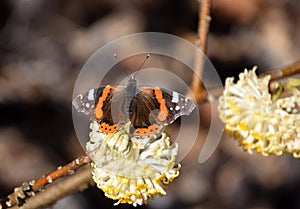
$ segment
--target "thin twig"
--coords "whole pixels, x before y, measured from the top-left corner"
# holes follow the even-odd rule
[[[207,48],[207,37],[209,28],[209,24],[211,19],[210,15],[211,1],[212,0],[202,0],[200,5],[199,6],[199,13],[198,32],[198,37],[199,39],[198,46],[204,54],[206,54]]]
[[[26,200],[26,202],[22,207],[22,209],[34,209],[42,207],[48,206],[55,203],[56,201],[69,194],[76,191],[81,191],[87,188],[92,179],[91,176],[91,170],[92,170],[91,166],[87,165],[81,170],[77,172],[76,171],[76,175],[72,175],[50,186],[45,190],[30,198]],[[19,209],[18,205],[11,208],[14,209]]]
[[[293,76],[297,74],[300,74],[300,61],[298,61],[296,62],[291,64],[287,66],[280,69],[267,72],[259,75],[259,77],[263,77],[267,75],[271,75],[271,79],[270,82],[275,82],[284,78],[287,78]],[[198,93],[195,97],[199,99],[198,102],[198,104],[202,104],[209,101],[208,94],[204,89],[203,91]],[[210,90],[210,93],[212,97],[216,98],[220,97],[223,93],[223,89],[221,87],[220,89],[216,89]],[[269,90],[272,92],[272,89]],[[273,87],[271,86],[270,86],[271,88]]]
[[[300,73],[300,61],[298,61],[281,69],[272,71],[262,74],[263,75],[271,75],[271,81],[279,80],[287,77],[291,77],[292,76]]]
[[[202,97],[200,96],[202,91],[204,90],[203,85],[201,81],[203,73],[203,71],[205,56],[207,49],[207,37],[209,28],[210,18],[211,20],[210,14],[211,0],[202,0],[199,4],[199,14],[198,31],[198,35],[195,45],[201,50],[203,54],[202,55],[199,59],[195,59],[194,68],[194,74],[192,82],[192,91],[196,98],[196,101],[198,102],[203,98],[203,94]]]
[[[63,166],[58,167],[57,170],[54,171],[46,175],[41,177],[40,179],[36,181],[32,187],[33,191],[38,190],[48,184],[51,183],[57,179],[68,174],[73,174],[75,170],[84,165],[91,162],[91,159],[86,155],[82,155],[68,164]]]
[[[10,208],[11,207],[15,205],[21,206],[29,197],[33,196],[37,193],[41,191],[46,185],[51,183],[59,178],[60,178],[69,174],[74,174],[75,170],[91,162],[91,159],[86,155],[82,155],[68,164],[59,167],[55,170],[46,175],[42,176],[41,178],[36,181],[32,181],[28,183],[27,182],[23,183],[23,185],[15,188],[13,193],[4,198],[0,199],[0,209]]]

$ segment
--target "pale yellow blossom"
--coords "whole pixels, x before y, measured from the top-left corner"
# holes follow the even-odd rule
[[[86,146],[92,160],[93,172],[93,179],[96,183],[98,187],[104,191],[106,196],[110,198],[119,201],[115,204],[124,203],[133,204],[134,206],[146,204],[149,198],[152,198],[157,195],[166,195],[165,190],[168,184],[174,180],[179,174],[180,165],[175,167],[175,161],[178,150],[178,144],[171,145],[168,137],[163,132],[161,137],[157,139],[155,134],[148,139],[148,143],[143,143],[143,146],[136,146],[137,139],[132,142],[129,132],[130,123],[126,124],[122,129],[114,133],[106,135],[100,132],[97,123],[93,122],[90,126],[91,130],[90,135],[90,140]]]
[[[233,78],[227,78],[223,95],[219,98],[219,112],[221,120],[225,123],[225,129],[231,136],[235,138],[244,149],[250,153],[254,150],[266,156],[271,154],[280,155],[283,153],[291,153],[295,157],[300,157],[300,116],[299,111],[300,97],[295,89],[289,92],[284,92],[288,95],[283,98],[279,97],[272,100],[272,96],[269,92],[269,88],[270,76],[258,78],[255,72],[256,68],[252,70],[246,70],[239,75],[239,80],[235,84]]]

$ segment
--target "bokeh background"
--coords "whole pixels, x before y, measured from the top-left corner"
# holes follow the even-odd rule
[[[55,0],[1,0],[0,5],[0,187],[0,197],[9,194],[15,186],[20,186],[22,182],[37,178],[84,153],[76,137],[72,122],[71,105],[74,83],[80,70],[88,58],[101,46],[121,36],[143,31],[171,33],[195,43],[198,20],[198,0],[163,0],[159,1],[141,0],[122,1],[110,0]],[[210,116],[201,110],[201,133],[193,149],[183,161],[181,175],[169,187],[167,196],[159,198],[140,208],[163,209],[285,209],[300,209],[300,161],[288,155],[280,157],[263,157],[258,154],[248,155],[236,143],[225,134],[213,156],[204,164],[198,164],[198,157],[209,126]],[[218,71],[223,81],[228,76],[235,76],[246,67],[250,68],[257,64],[260,72],[276,69],[298,60],[300,56],[300,0],[245,0],[241,1],[227,0],[213,0],[212,17],[208,42],[208,56]],[[58,201],[52,208],[92,209],[101,208],[133,208],[126,205],[112,207],[114,201],[105,198],[101,190],[92,187],[83,192],[76,193]]]

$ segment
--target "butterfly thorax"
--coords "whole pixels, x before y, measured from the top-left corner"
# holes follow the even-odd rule
[[[138,90],[137,85],[137,81],[135,79],[131,78],[130,79],[126,87],[126,91],[125,95],[126,99],[127,97],[130,98],[134,97]]]
[[[130,109],[130,105],[133,99],[137,93],[138,91],[137,85],[137,81],[133,78],[130,78],[126,87],[124,98],[124,103],[123,110],[125,114],[126,117],[129,118],[132,110]]]

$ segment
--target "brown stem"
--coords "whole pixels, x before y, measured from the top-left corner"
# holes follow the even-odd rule
[[[81,170],[77,172],[76,171],[76,175],[72,175],[48,187],[43,191],[30,198],[26,200],[26,204],[22,205],[22,209],[34,209],[42,207],[48,206],[54,203],[58,200],[67,195],[75,191],[80,191],[86,189],[91,181],[91,170],[92,170],[91,166],[87,165]],[[16,206],[15,206],[11,208],[13,209],[17,209],[20,207]]]
[[[51,183],[57,179],[68,174],[71,174],[75,172],[73,171],[84,165],[91,162],[91,160],[87,155],[83,155],[78,158],[74,160],[68,164],[63,166],[58,167],[57,170],[54,171],[42,177],[36,181],[32,187],[32,188],[34,191],[38,190],[48,184]]]
[[[211,20],[210,14],[211,0],[202,0],[200,4],[199,5],[199,14],[198,31],[198,35],[195,45],[201,50],[203,54],[200,58],[195,60],[194,67],[194,74],[192,82],[192,91],[196,98],[197,102],[198,102],[202,99],[203,95],[199,97],[198,97],[204,89],[201,80],[202,79],[205,56],[207,49],[207,37],[209,28],[210,18]],[[208,97],[207,96],[204,92],[205,97]]]
[[[280,69],[267,72],[259,75],[259,77],[262,77],[267,75],[271,75],[271,82],[274,81],[293,76],[300,73],[300,61],[298,61],[294,63]],[[199,94],[194,96],[199,99],[197,101],[199,105],[200,104],[210,101],[209,100],[208,95],[206,91],[204,89],[202,92],[198,92],[198,93]],[[214,89],[210,91],[210,92],[214,98],[217,98],[223,94],[223,89]]]
[[[91,162],[90,158],[86,155],[83,155],[68,164],[60,167],[46,175],[42,176],[41,178],[36,181],[32,181],[29,183],[23,183],[23,185],[14,189],[14,192],[7,196],[7,197],[0,199],[0,209],[10,208],[11,207],[15,205],[22,205],[28,197],[34,196],[34,195],[42,190],[46,185],[51,183],[59,178],[69,174],[73,174],[75,170]]]
[[[206,54],[207,48],[207,37],[209,28],[209,24],[211,19],[210,15],[211,1],[212,0],[202,0],[200,5],[199,6],[199,13],[198,32],[198,37],[199,39],[198,46],[204,54]]]
[[[292,76],[297,74],[300,73],[300,61],[296,61],[295,63],[289,65],[278,70],[271,71],[266,73],[262,74],[263,76],[266,75],[271,75],[271,81],[279,80],[284,78]]]

